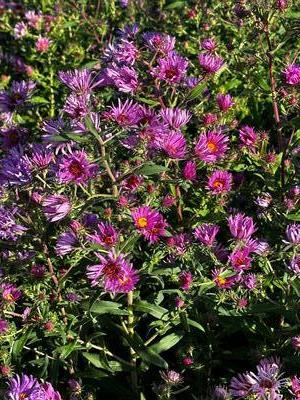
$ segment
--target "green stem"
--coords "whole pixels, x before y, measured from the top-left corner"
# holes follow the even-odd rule
[[[127,295],[128,315],[128,331],[129,335],[133,336],[134,334],[134,324],[133,303],[133,291],[130,291]],[[131,376],[132,386],[135,393],[137,393],[138,387],[138,383],[136,365],[136,355],[134,350],[131,346],[130,348],[130,352],[131,364],[133,368],[131,372]]]

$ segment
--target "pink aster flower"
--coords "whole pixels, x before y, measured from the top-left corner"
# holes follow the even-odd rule
[[[286,229],[286,237],[288,239],[283,242],[286,243],[294,245],[299,245],[300,243],[300,224],[296,223],[292,223],[294,224],[289,224]]]
[[[27,21],[29,26],[33,28],[37,28],[38,26],[41,22],[43,17],[42,16],[39,12],[38,15],[35,11],[31,10],[26,12],[25,13],[25,17]]]
[[[197,179],[197,167],[195,162],[193,161],[187,161],[184,166],[182,173],[185,180],[189,181],[193,181]]]
[[[143,176],[139,175],[132,174],[126,179],[122,181],[121,185],[123,190],[125,191],[134,192],[143,184],[144,180]]]
[[[86,95],[90,93],[97,85],[97,81],[93,80],[93,76],[91,71],[87,69],[73,69],[75,70],[63,71],[59,71],[58,75],[61,82],[78,95]]]
[[[216,195],[228,193],[231,189],[232,185],[232,175],[230,172],[226,171],[218,170],[220,171],[214,171],[209,177],[207,185],[207,189],[211,191],[212,194]]]
[[[22,295],[22,292],[18,289],[16,285],[9,283],[4,283],[1,285],[2,293],[2,299],[9,303],[13,303],[20,299]]]
[[[110,248],[116,245],[117,244],[119,235],[118,232],[110,223],[106,222],[100,222],[97,226],[97,228],[94,233],[95,234],[89,235],[89,239],[94,243],[99,244],[106,248]]]
[[[113,83],[118,89],[120,91],[125,93],[129,93],[133,94],[137,89],[139,84],[138,80],[138,76],[134,68],[126,66],[127,65],[122,66],[118,66],[114,64],[111,67],[107,68],[106,73]]]
[[[230,94],[218,94],[216,100],[217,98],[217,102],[219,109],[223,112],[225,112],[232,107],[233,107],[234,103]]]
[[[90,266],[87,269],[87,276],[91,281],[92,286],[102,285],[105,291],[115,293],[127,293],[133,290],[139,280],[139,277],[137,272],[130,263],[126,260],[124,255],[121,254],[117,256],[113,253],[108,253],[106,257],[105,257],[98,253],[96,253],[100,263],[96,265]]]
[[[291,378],[291,388],[293,392],[296,397],[296,400],[300,399],[300,379],[295,376]]]
[[[204,223],[196,228],[194,231],[194,236],[203,244],[209,247],[213,246],[215,242],[216,235],[218,234],[219,230],[220,229],[218,225],[209,223]]]
[[[8,330],[9,326],[8,321],[1,319],[0,320],[0,335],[6,333]]]
[[[241,144],[241,146],[251,150],[252,151],[254,151],[257,146],[258,139],[258,135],[255,131],[254,128],[246,125],[246,126],[241,127],[241,129],[239,131],[239,137]]]
[[[254,222],[252,218],[248,217],[241,213],[237,213],[239,214],[229,216],[228,221],[230,231],[232,235],[235,239],[246,240],[244,239],[249,239],[256,230],[256,227]]]
[[[236,282],[236,276],[225,277],[224,274],[225,270],[222,268],[215,268],[212,272],[212,278],[218,288],[225,289],[229,289],[233,287]]]
[[[176,40],[175,37],[174,37],[164,34],[156,32],[147,32],[143,34],[143,38],[147,46],[148,47],[152,50],[156,52],[158,51],[163,54],[167,55],[169,53],[174,49]]]
[[[246,288],[246,289],[251,290],[255,289],[257,285],[257,279],[255,274],[251,273],[243,275],[242,280],[242,282]]]
[[[293,86],[296,86],[300,84],[300,64],[292,64],[288,66],[283,73],[285,80],[286,83]]]
[[[251,263],[252,259],[249,255],[249,251],[246,247],[242,249],[237,249],[233,251],[229,257],[230,262],[233,268],[238,272],[240,272],[248,269],[251,267]]]
[[[222,133],[213,131],[209,131],[209,132],[201,134],[195,147],[195,152],[198,157],[203,161],[209,163],[214,163],[218,161],[223,158],[225,154],[228,149],[229,138]]]
[[[130,128],[135,127],[138,123],[140,119],[140,114],[139,112],[140,106],[132,101],[126,100],[123,104],[119,98],[117,107],[114,105],[109,107],[110,110],[104,113],[104,117],[115,122],[119,125],[125,128]]]
[[[215,73],[220,70],[223,66],[224,62],[222,58],[211,54],[202,53],[198,55],[198,59],[199,63],[202,68],[206,73],[211,74]]]
[[[158,147],[162,150],[171,158],[176,159],[180,159],[185,157],[186,153],[186,140],[182,133],[175,131],[170,131],[170,132],[164,135],[157,140]]]
[[[160,111],[160,115],[162,118],[164,123],[168,124],[171,128],[175,129],[179,129],[180,128],[188,123],[191,117],[191,113],[188,111],[183,109],[175,108],[165,108]]]
[[[84,150],[78,150],[70,154],[62,156],[59,160],[56,175],[60,183],[68,184],[72,182],[76,184],[85,184],[91,179],[95,177],[98,171],[98,165],[91,163],[87,160],[87,155]]]
[[[68,215],[71,210],[71,205],[69,200],[67,196],[61,195],[49,195],[43,199],[42,204],[43,211],[47,219],[51,222],[55,222],[60,220],[64,218]]]
[[[189,271],[184,271],[179,274],[179,284],[181,289],[185,291],[188,291],[190,288],[193,281],[193,277],[191,272]]]
[[[216,114],[212,113],[208,113],[204,115],[203,114],[202,121],[205,126],[207,126],[214,125],[218,120],[218,116]]]
[[[293,257],[291,261],[289,267],[288,265],[289,270],[295,274],[295,275],[300,276],[300,255],[298,256]]]
[[[47,52],[51,44],[51,40],[49,38],[45,37],[39,36],[37,40],[36,39],[35,47],[38,53],[43,53]]]
[[[203,50],[208,50],[206,51],[213,52],[215,50],[216,50],[217,45],[215,40],[212,38],[206,38],[208,39],[204,39],[201,43],[201,46]]]
[[[28,32],[28,28],[26,24],[23,22],[19,22],[15,25],[14,30],[14,35],[15,39],[21,39],[26,36]]]
[[[151,70],[151,73],[154,77],[164,81],[171,85],[180,83],[186,75],[188,67],[188,60],[179,55],[175,52],[171,52],[164,58],[159,58],[157,66]]]
[[[89,99],[87,95],[83,95],[71,94],[67,99],[63,108],[63,110],[69,117],[74,119],[78,119],[86,117],[89,113]]]
[[[163,217],[158,211],[154,210],[147,206],[143,206],[138,208],[131,213],[134,223],[136,227],[143,236],[152,243],[157,241],[160,236],[165,236],[165,229],[167,225]]]

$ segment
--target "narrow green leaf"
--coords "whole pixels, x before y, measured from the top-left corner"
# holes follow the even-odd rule
[[[187,100],[193,100],[200,96],[203,92],[203,91],[206,86],[206,82],[201,82],[193,88],[188,94],[187,96]]]
[[[174,346],[182,339],[183,335],[183,334],[175,332],[174,332],[162,338],[159,342],[149,347],[157,353],[160,353],[168,350]]]
[[[167,170],[167,169],[165,166],[153,164],[154,163],[146,163],[148,164],[144,164],[141,168],[137,169],[137,172],[142,175],[148,176],[152,175],[159,174]]]
[[[122,304],[114,302],[108,301],[96,300],[92,305],[90,309],[90,312],[97,314],[101,314],[122,315],[128,315],[128,312],[119,308],[122,307]]]
[[[147,313],[158,319],[166,320],[168,319],[167,314],[168,314],[168,310],[167,309],[157,305],[149,303],[145,301],[139,301],[134,304],[134,309],[137,311],[144,312],[142,313]]]

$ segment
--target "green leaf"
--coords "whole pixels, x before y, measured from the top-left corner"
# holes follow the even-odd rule
[[[136,99],[144,103],[152,106],[156,106],[160,104],[157,100],[148,99],[143,97],[139,97]]]
[[[188,94],[187,96],[187,100],[193,100],[200,96],[203,92],[203,91],[207,84],[205,83],[207,82],[201,82],[193,88]]]
[[[48,100],[42,97],[39,96],[35,96],[31,98],[30,102],[33,104],[48,104],[49,102]]]
[[[132,234],[123,244],[122,242],[121,251],[123,253],[130,253],[133,249],[136,243],[139,239],[139,235]]]
[[[86,127],[89,131],[89,132],[93,134],[93,135],[98,141],[100,133],[97,131],[90,117],[88,115],[85,119],[85,123]]]
[[[187,321],[189,325],[200,330],[200,331],[205,332],[205,330],[203,326],[199,323],[195,321],[188,318]]]
[[[173,2],[165,6],[166,11],[167,10],[170,10],[178,8],[181,8],[185,6],[185,2],[183,1],[176,1],[174,2]]]
[[[119,308],[122,307],[122,304],[114,302],[108,301],[96,300],[92,305],[90,309],[90,312],[97,314],[101,314],[122,315],[128,315],[128,312]]]
[[[292,119],[285,124],[288,125],[295,127],[296,129],[300,129],[300,117],[296,117]]]
[[[183,336],[184,335],[176,332],[174,332],[162,338],[159,342],[149,347],[157,353],[160,353],[168,350],[174,346],[182,339]]]
[[[151,315],[155,318],[159,319],[166,320],[168,319],[167,314],[168,314],[168,310],[160,306],[146,302],[147,301],[139,301],[134,304],[134,309],[141,312],[150,314]]]
[[[60,354],[60,358],[63,359],[67,358],[74,350],[77,350],[82,348],[83,347],[77,344],[79,343],[75,342],[72,342],[64,346],[59,347],[55,350],[58,351]]]
[[[300,213],[292,213],[294,214],[290,214],[286,215],[286,218],[289,220],[296,221],[300,221]]]
[[[161,165],[157,165],[153,163],[145,163],[141,168],[137,169],[137,172],[142,175],[148,176],[152,175],[159,174],[167,170],[167,168],[166,167]]]
[[[160,356],[153,350],[150,348],[146,347],[143,341],[140,336],[136,333],[132,335],[126,334],[126,339],[128,343],[140,357],[142,360],[148,364],[153,364],[161,368],[166,369],[168,368],[168,363]]]
[[[98,353],[93,353],[83,352],[82,354],[84,358],[85,358],[93,365],[97,368],[101,368],[106,370],[111,371],[111,369],[109,365],[105,359]]]
[[[28,330],[27,332],[14,342],[12,347],[11,350],[13,360],[17,359],[19,357],[22,350],[28,340],[31,333],[31,330]]]

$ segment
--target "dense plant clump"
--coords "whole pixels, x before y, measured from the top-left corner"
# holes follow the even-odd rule
[[[227,1],[41,1],[27,0],[23,2],[0,2],[1,20],[0,141],[0,343],[0,396],[8,400],[91,400],[110,395],[117,399],[269,399],[300,399],[299,351],[300,347],[299,298],[300,294],[300,193],[299,170],[300,151],[299,90],[300,85],[299,32],[300,4],[296,1],[279,0]]]

